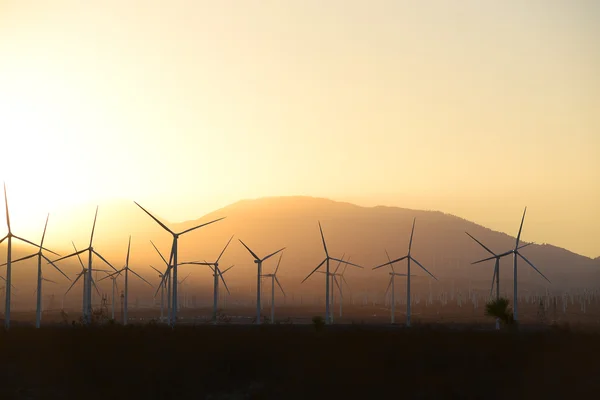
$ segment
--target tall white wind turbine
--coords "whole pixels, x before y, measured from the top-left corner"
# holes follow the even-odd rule
[[[502,257],[509,254],[513,254],[513,267],[514,281],[513,290],[514,288],[513,297],[513,317],[515,322],[518,321],[518,299],[517,295],[518,291],[517,272],[517,256],[520,257],[548,282],[551,283],[549,279],[543,274],[525,257],[518,250],[528,245],[519,246],[521,234],[522,230],[527,207],[525,207],[515,245],[514,249],[496,256],[496,255],[476,262],[473,264],[477,263],[482,262],[493,259],[498,257]]]
[[[88,266],[84,274],[84,291],[87,297],[85,304],[86,309],[84,312],[84,320],[87,324],[91,323],[92,311],[92,293],[91,288],[93,280],[93,255],[95,255],[116,272],[116,268],[111,264],[100,254],[93,248],[93,240],[98,211],[98,207],[97,206],[95,215],[88,248],[76,252],[60,258],[54,261],[54,263],[74,256],[78,256],[83,253],[88,252]]]
[[[262,267],[262,263],[271,257],[284,250],[285,247],[278,250],[268,255],[262,259],[255,254],[243,241],[239,240],[242,244],[250,253],[254,257],[254,261],[257,265],[258,272],[257,273],[257,305],[256,303],[257,310],[256,323],[257,325],[261,323],[260,317],[261,307],[261,287]]]
[[[64,272],[57,267],[47,256],[43,254],[43,245],[45,237],[49,216],[48,214],[46,221],[40,245],[38,248],[38,252],[21,258],[16,260],[12,260],[12,263],[17,263],[17,262],[26,260],[37,256],[38,260],[37,279],[37,286],[36,291],[37,295],[36,308],[36,328],[40,328],[42,312],[41,302],[42,298],[42,281],[50,281],[42,277],[42,258],[49,263],[67,279],[70,280]],[[6,263],[1,265],[0,266],[8,265]]]
[[[272,297],[271,300],[271,324],[275,323],[275,286],[275,282],[278,285],[283,295],[286,296],[281,284],[277,278],[277,274],[280,264],[283,253],[281,253],[275,270],[273,274],[266,274],[262,276],[266,278],[271,278],[272,283],[271,292]]]
[[[391,288],[391,324],[395,324],[395,308],[396,304],[395,297],[395,276],[401,276],[403,277],[408,275],[406,274],[400,274],[395,272],[393,263],[390,258],[387,250],[385,250],[386,256],[389,262],[388,264],[391,267],[390,278],[385,294],[386,297]]]
[[[164,305],[163,296],[165,289],[167,292],[167,307],[168,321],[171,321],[171,281],[171,269],[170,267],[172,262],[173,252],[171,248],[171,250],[169,262],[167,262],[163,255],[152,241],[150,241],[152,245],[164,263],[166,267],[165,273],[160,273],[157,269],[153,268],[159,273],[160,282],[159,287],[154,295],[155,298],[158,293],[158,290],[161,289],[161,322],[163,319],[163,311]]]
[[[87,293],[87,289],[85,285],[85,277],[87,272],[87,268],[85,267],[78,251],[73,241],[72,244],[80,264],[81,268],[82,268],[79,274],[77,274],[76,278],[69,287],[63,296],[63,301],[64,303],[64,298],[77,282],[81,277],[84,277],[84,284],[82,287],[82,317],[85,321],[85,316],[88,309],[87,304],[88,298]],[[97,294],[100,295],[99,289],[98,289],[94,280],[92,278],[92,284],[96,290]],[[107,270],[95,270],[97,271],[106,272],[110,272]]]
[[[230,293],[223,276],[223,274],[233,267],[233,265],[222,272],[219,268],[219,261],[228,247],[230,243],[234,236],[232,235],[231,237],[219,255],[215,262],[210,263],[205,260],[202,262],[184,262],[179,265],[200,265],[209,266],[213,272],[213,313],[212,317],[213,323],[217,324],[218,302],[219,278],[221,279],[229,295]]]
[[[320,222],[318,222],[319,228],[326,257],[301,283],[303,283],[324,264],[326,264],[326,291],[325,295],[326,303],[326,317],[325,315],[326,324],[331,324],[330,301],[330,260],[338,261],[338,262],[354,266],[359,268],[363,268],[362,266],[346,261],[337,258],[331,257],[329,255],[324,236]]]
[[[12,283],[12,262],[11,258],[12,254],[12,240],[13,238],[38,248],[41,247],[30,241],[13,234],[11,228],[9,211],[7,197],[6,184],[4,184],[5,209],[6,211],[6,220],[8,232],[6,236],[0,239],[0,244],[6,240],[7,240],[7,260],[6,264],[7,268],[6,275],[5,300],[5,329],[10,329],[10,321],[11,291],[13,286]],[[47,249],[43,248],[45,250],[58,256],[58,254]]]
[[[124,286],[124,301],[123,308],[124,312],[123,317],[123,325],[127,325],[128,319],[128,283],[129,271],[143,281],[151,287],[154,287],[149,282],[129,267],[129,263],[131,243],[131,237],[130,235],[128,243],[127,253],[125,266],[121,269],[108,275],[101,279],[99,281],[119,275],[124,271],[124,277],[125,281]]]
[[[224,219],[224,217],[190,228],[178,233],[174,232],[161,222],[149,212],[136,202],[133,202],[139,207],[164,229],[172,235],[173,241],[170,259],[173,263],[169,263],[169,268],[172,272],[173,277],[172,280],[172,306],[170,318],[171,325],[175,324],[177,317],[177,309],[178,311],[177,303],[178,299],[177,286],[177,270],[178,240],[181,235]],[[170,270],[169,275],[171,274]]]
[[[414,232],[416,218],[414,218],[409,242],[408,254],[402,257],[392,261],[390,261],[381,265],[374,267],[373,270],[407,259],[407,307],[406,326],[409,327],[411,326],[411,285],[411,271],[410,269],[411,265],[411,261],[413,261],[433,278],[437,281],[437,278],[432,274],[418,261],[411,255],[411,251]]]

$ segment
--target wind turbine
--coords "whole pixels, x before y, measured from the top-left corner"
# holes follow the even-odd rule
[[[341,262],[339,262],[334,272],[329,274],[330,275],[331,305],[334,306],[334,284],[337,286],[340,294],[340,303],[339,301],[340,309],[340,317],[342,317],[343,293],[343,285],[345,282],[347,286],[349,286],[346,281],[344,275],[347,267],[347,263],[344,267],[342,273],[337,273],[341,265]],[[334,314],[332,311],[331,316],[332,323],[334,319]],[[319,273],[326,274],[326,272],[322,271],[316,271]],[[341,277],[340,278],[340,282],[338,282],[337,276]],[[341,259],[343,260],[345,255],[344,254]],[[349,256],[348,261],[351,260]]]
[[[84,252],[88,252],[88,267],[84,274],[84,292],[87,298],[85,304],[84,319],[88,325],[91,321],[92,313],[92,296],[91,287],[93,280],[93,267],[92,262],[94,254],[115,271],[117,269],[111,264],[100,254],[93,248],[93,240],[94,234],[98,211],[98,207],[97,206],[95,215],[88,248],[76,252],[53,261],[54,263],[74,256],[78,256]]]
[[[220,277],[229,295],[230,294],[229,290],[225,281],[222,275],[234,266],[233,265],[221,272],[219,268],[219,261],[222,256],[226,250],[234,236],[232,236],[227,243],[219,255],[216,261],[212,263],[206,262],[206,260],[203,262],[184,262],[179,265],[202,265],[209,266],[213,272],[213,280],[214,278],[213,287],[213,313],[212,320],[213,318],[213,323],[217,323],[218,292],[219,278]]]
[[[70,286],[63,296],[63,302],[65,297],[71,289],[82,276],[85,278],[87,270],[84,265],[73,241],[72,244],[82,269]],[[87,302],[88,298],[87,293],[87,289],[84,282],[82,293],[82,314],[84,319],[87,311]],[[101,295],[93,279],[92,283],[98,295]],[[99,270],[103,272],[109,272],[106,270]]]
[[[174,325],[177,318],[177,270],[178,240],[179,236],[215,222],[217,222],[225,218],[224,217],[190,228],[178,233],[174,232],[161,222],[149,212],[136,202],[133,202],[139,207],[164,229],[172,235],[173,241],[170,259],[173,262],[168,264],[170,264],[168,270],[172,269],[173,279],[172,302],[172,308],[170,318],[171,325]]]
[[[364,268],[360,266],[338,258],[330,257],[328,251],[320,222],[318,223],[326,257],[301,283],[303,283],[324,264],[326,264],[326,291],[325,295],[326,303],[326,324],[331,324],[330,305],[330,289],[329,285],[330,267],[330,260],[338,261],[338,262],[354,266],[360,268]]]
[[[191,274],[192,273],[188,273],[188,275],[180,281],[177,281],[177,285],[181,285],[183,290],[184,288],[185,290],[185,286],[183,286],[184,283],[188,278]],[[185,301],[186,297],[186,292],[182,290],[181,297],[183,297],[184,301],[184,303],[183,307],[180,306],[180,308],[184,308],[186,307]]]
[[[54,282],[47,279],[43,278],[42,273],[42,268],[41,264],[42,258],[44,259],[63,275],[66,279],[70,280],[64,272],[59,269],[50,259],[43,254],[42,250],[48,222],[49,216],[48,214],[46,221],[40,245],[38,248],[38,252],[21,258],[16,260],[12,260],[12,264],[13,263],[26,260],[33,257],[37,256],[38,260],[37,285],[36,320],[36,328],[39,328],[41,323],[41,315],[42,311],[41,307],[42,291],[42,281],[47,281]],[[0,265],[1,266],[7,265],[7,263]]]
[[[254,257],[254,261],[257,265],[258,272],[257,275],[257,312],[256,323],[257,325],[261,323],[260,319],[261,301],[261,281],[262,263],[271,257],[284,250],[285,247],[278,250],[268,255],[262,259],[255,254],[243,241],[239,240],[242,244],[250,253]]]
[[[266,274],[262,276],[266,278],[271,278],[272,284],[271,292],[272,296],[271,303],[271,324],[275,323],[274,315],[275,305],[275,282],[276,282],[284,296],[286,296],[284,291],[277,277],[277,274],[280,264],[283,253],[281,253],[275,270],[273,274]]]
[[[157,291],[160,290],[161,294],[160,303],[160,321],[163,321],[164,309],[164,292],[166,280],[165,282],[164,277],[164,273],[163,273],[151,265],[149,266],[158,273],[158,277],[160,278],[160,282]],[[154,298],[157,295],[155,294]]]
[[[390,280],[385,293],[385,297],[391,288],[391,324],[395,324],[395,308],[396,304],[395,299],[395,276],[407,276],[407,274],[400,274],[395,272],[393,263],[390,258],[387,250],[385,250],[386,256],[389,262],[388,265],[390,265],[392,272],[389,273],[390,277]]]
[[[7,260],[6,264],[7,268],[6,274],[5,301],[5,329],[10,329],[10,316],[11,294],[12,286],[11,282],[12,270],[12,262],[11,258],[12,252],[12,238],[16,239],[38,248],[41,247],[32,242],[13,234],[11,228],[10,220],[7,197],[6,185],[4,183],[4,193],[5,201],[6,219],[8,231],[7,235],[0,240],[0,244],[6,240],[7,240]],[[52,251],[42,247],[45,250],[60,257],[60,255]]]
[[[150,286],[153,287],[148,281],[134,271],[129,267],[130,248],[131,242],[131,235],[129,237],[126,260],[125,266],[121,269],[108,275],[101,279],[99,281],[119,275],[123,272],[125,276],[124,293],[124,305],[123,324],[126,325],[128,320],[128,273],[130,272],[139,278]]]
[[[501,254],[497,254],[493,252],[480,241],[473,236],[467,232],[464,232],[470,237],[489,253],[493,256],[489,259],[495,259],[494,271],[493,275],[492,284],[490,292],[490,297],[492,296],[494,288],[494,284],[496,284],[496,300],[499,300],[500,296],[499,267],[500,259],[513,253],[513,250]],[[518,247],[520,249],[528,246],[533,243],[528,243]],[[481,260],[471,263],[476,264],[482,262]]]
[[[513,254],[514,293],[513,294],[513,317],[515,322],[518,321],[518,314],[517,310],[518,306],[517,289],[517,256],[519,256],[547,281],[551,283],[549,279],[544,275],[525,257],[518,250],[529,245],[519,246],[520,238],[521,234],[527,207],[525,207],[515,245],[514,249],[496,256],[496,255],[476,262],[473,264],[477,263],[482,262],[493,259],[498,257],[502,257],[509,254]]]
[[[416,219],[414,217],[409,243],[408,254],[402,257],[397,259],[375,267],[374,266],[373,270],[407,259],[407,307],[406,326],[410,328],[411,322],[411,300],[410,289],[411,275],[410,270],[411,264],[411,260],[414,262],[426,272],[433,278],[437,281],[437,278],[432,274],[418,261],[412,257],[411,252],[413,238]]]
[[[118,291],[117,277],[121,275],[119,274],[115,274],[117,275],[113,275],[109,276],[109,280],[110,278],[112,282],[112,288],[111,309],[111,318],[114,322],[115,318],[115,309],[116,291]]]
[[[171,249],[171,257],[168,263],[163,255],[152,241],[150,241],[152,245],[165,264],[166,268],[165,272],[163,273],[154,268],[158,272],[161,279],[159,286],[154,296],[154,297],[158,294],[158,290],[161,289],[161,322],[163,319],[163,311],[164,305],[163,294],[166,287],[167,292],[167,310],[169,322],[171,319],[171,282],[171,271],[170,267],[172,260],[173,255],[173,251]]]

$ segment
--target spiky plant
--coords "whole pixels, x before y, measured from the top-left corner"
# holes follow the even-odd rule
[[[509,300],[505,298],[500,298],[486,303],[485,310],[485,315],[492,317],[497,318],[505,325],[512,325],[514,322],[512,310],[509,304]]]

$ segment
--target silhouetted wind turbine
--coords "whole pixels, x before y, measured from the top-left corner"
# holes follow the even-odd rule
[[[239,240],[242,244],[250,253],[254,257],[254,261],[257,265],[258,272],[257,275],[257,310],[256,325],[261,323],[260,319],[261,301],[261,291],[262,263],[271,257],[284,250],[285,247],[278,250],[268,255],[262,259],[255,254],[243,241]]]
[[[83,253],[88,251],[88,267],[84,274],[84,291],[87,297],[85,304],[86,308],[84,312],[84,321],[89,324],[91,322],[92,310],[92,295],[91,288],[93,280],[93,267],[92,262],[94,254],[115,271],[117,269],[93,248],[93,239],[97,217],[98,212],[98,208],[97,206],[95,215],[88,248],[79,251],[55,260],[54,263],[58,262]]]
[[[391,324],[395,324],[395,304],[396,306],[395,297],[395,276],[407,276],[407,274],[400,274],[395,272],[393,263],[390,258],[387,250],[385,250],[386,256],[389,262],[388,265],[390,265],[392,272],[389,273],[390,277],[390,280],[386,289],[384,296],[388,296],[387,295],[391,288]],[[414,276],[416,275],[411,275]]]
[[[218,297],[218,293],[219,277],[220,277],[229,295],[230,294],[229,290],[225,281],[222,275],[234,266],[233,265],[221,272],[219,268],[219,260],[223,255],[230,243],[234,236],[233,234],[219,255],[216,261],[212,263],[208,263],[205,259],[204,262],[184,262],[179,265],[200,265],[209,266],[213,272],[213,315],[212,317],[213,323],[217,323]]]
[[[326,264],[326,291],[325,295],[326,301],[326,323],[329,324],[331,323],[330,305],[330,289],[329,285],[330,271],[330,266],[329,264],[330,260],[338,261],[338,262],[354,266],[360,268],[364,268],[360,266],[338,258],[330,257],[328,251],[320,222],[318,222],[319,228],[326,257],[301,283],[303,283],[324,264]]]
[[[152,245],[164,263],[165,263],[166,269],[164,273],[160,273],[159,271],[155,269],[158,272],[161,279],[159,287],[154,295],[154,297],[158,294],[158,290],[162,287],[161,292],[161,321],[163,318],[163,293],[166,288],[167,292],[167,311],[169,322],[171,319],[171,280],[171,270],[170,266],[172,261],[173,251],[171,250],[169,262],[167,262],[163,255],[152,241],[150,241]]]
[[[38,252],[21,258],[16,260],[12,260],[12,264],[13,263],[26,260],[33,257],[37,256],[38,260],[37,285],[36,294],[37,292],[36,311],[36,328],[40,328],[42,310],[41,306],[42,292],[42,281],[47,281],[54,282],[47,279],[43,278],[42,273],[41,260],[44,259],[63,275],[66,279],[70,280],[64,272],[57,267],[50,259],[43,254],[42,250],[48,222],[49,216],[48,214],[40,244],[38,248]],[[1,266],[7,265],[7,263],[0,265]],[[52,252],[54,254],[58,254],[56,253]]]
[[[513,264],[514,282],[513,289],[514,287],[513,300],[513,317],[515,322],[518,321],[518,314],[517,310],[518,306],[517,289],[518,288],[517,281],[517,256],[519,256],[547,281],[551,283],[546,276],[539,271],[532,263],[519,252],[519,248],[520,249],[528,245],[520,246],[519,247],[519,243],[527,207],[525,207],[515,245],[514,249],[496,256],[491,257],[475,262],[477,263],[493,259],[498,257],[502,257],[509,254],[513,254]]]
[[[71,289],[83,275],[85,281],[85,276],[87,271],[80,256],[80,254],[76,248],[75,244],[72,241],[72,244],[82,269],[75,279],[64,294],[63,297],[66,296]],[[85,320],[85,316],[88,309],[87,305],[88,299],[87,293],[87,289],[84,282],[82,293],[82,316]],[[92,283],[99,296],[100,293],[93,279],[92,278]],[[110,271],[104,270],[95,270],[97,271],[106,272]]]
[[[163,321],[164,309],[164,292],[166,280],[165,282],[164,277],[164,273],[163,273],[151,265],[149,266],[158,273],[158,277],[160,278],[159,287],[158,285],[157,292],[158,292],[159,289],[161,293],[160,302],[160,321]],[[154,296],[155,298],[157,293]]]
[[[205,226],[224,219],[224,217],[190,228],[178,233],[174,232],[161,222],[149,212],[136,202],[133,202],[139,207],[164,229],[171,234],[173,238],[173,242],[170,259],[173,264],[169,263],[168,270],[172,269],[173,278],[172,303],[172,308],[170,317],[171,321],[170,320],[171,325],[174,325],[177,318],[177,300],[178,302],[177,293],[177,270],[178,240],[179,236]]]
[[[411,252],[413,238],[416,219],[414,217],[409,244],[408,253],[407,255],[397,259],[378,266],[373,268],[373,270],[389,265],[391,265],[402,260],[407,259],[407,307],[406,326],[410,328],[411,320],[411,299],[410,290],[411,274],[410,272],[411,260],[413,261],[433,278],[437,281],[437,278],[426,269],[422,264],[412,257]]]
[[[121,269],[113,273],[108,275],[98,281],[118,275],[124,272],[125,279],[124,288],[124,307],[123,324],[126,325],[128,321],[128,273],[130,272],[146,283],[151,287],[153,287],[153,285],[129,267],[129,263],[131,242],[131,235],[129,237],[126,260],[125,266]]]
[[[275,282],[276,282],[284,296],[286,296],[284,291],[277,277],[277,274],[280,264],[283,253],[281,253],[275,270],[273,274],[266,274],[262,276],[266,278],[271,278],[272,282],[271,295],[272,293],[271,306],[271,324],[275,323],[274,315],[275,305]]]
[[[4,238],[0,239],[0,244],[6,240],[7,240],[7,260],[6,264],[7,268],[6,277],[7,284],[5,290],[5,328],[10,329],[10,315],[11,295],[12,283],[11,285],[12,267],[12,262],[11,258],[12,252],[12,238],[16,239],[38,248],[41,247],[32,242],[13,234],[11,228],[10,220],[7,197],[6,184],[4,184],[4,193],[5,201],[6,219],[8,231],[7,235]],[[58,254],[44,248],[43,249],[58,256]]]

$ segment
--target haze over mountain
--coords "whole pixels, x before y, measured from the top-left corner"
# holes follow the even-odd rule
[[[227,219],[183,235],[179,240],[179,262],[203,260],[214,261],[231,235],[235,235],[221,262],[222,266],[235,264],[235,268],[228,273],[227,281],[232,291],[232,298],[251,298],[256,284],[256,267],[250,255],[237,240],[242,240],[261,257],[285,246],[279,277],[288,294],[322,293],[324,282],[322,275],[316,275],[300,286],[300,281],[323,260],[324,256],[317,220],[321,222],[330,253],[334,257],[351,256],[353,262],[365,266],[364,270],[348,266],[347,279],[353,292],[369,291],[383,294],[388,280],[388,268],[371,271],[373,266],[386,262],[385,248],[393,259],[406,255],[412,220],[417,217],[412,255],[440,280],[431,285],[439,290],[469,286],[487,291],[491,283],[493,261],[476,265],[469,264],[489,255],[466,235],[466,230],[498,254],[515,246],[513,236],[491,230],[455,216],[435,211],[414,210],[394,207],[361,207],[352,204],[311,197],[270,197],[237,202],[195,220],[178,223],[165,222],[175,233],[223,216]],[[148,268],[149,263],[163,270],[163,263],[149,244],[152,239],[167,258],[172,238],[131,201],[119,201],[100,206],[93,246],[118,269],[124,265],[128,235],[132,235],[131,267],[155,284],[159,283],[155,273]],[[521,251],[553,282],[548,284],[520,259],[519,264],[520,289],[544,291],[546,287],[556,293],[566,290],[597,287],[600,282],[600,262],[548,244],[534,244]],[[67,239],[52,232],[62,222],[60,231],[72,232],[79,250],[87,246],[95,209],[71,210],[74,216],[70,221],[62,220],[49,224],[47,246],[65,255],[73,251]],[[13,271],[14,282],[20,291],[16,304],[24,304],[33,289],[35,269],[33,262],[15,264]],[[211,282],[209,268],[197,266],[180,266],[180,279],[191,272],[189,294],[209,295]],[[512,257],[505,257],[501,263],[501,290],[512,291]],[[422,270],[413,265],[415,291],[427,290],[431,281]],[[49,266],[45,266],[45,276],[61,283],[59,287],[47,286],[45,293],[63,293],[67,286]],[[141,297],[152,297],[149,288],[135,279],[130,279],[130,289]],[[76,259],[59,263],[71,276],[80,271]],[[32,251],[20,245],[15,247],[13,259]],[[69,296],[71,302],[79,302],[81,289],[78,285]],[[263,265],[266,273],[273,269],[277,260],[276,256]],[[6,247],[3,243],[0,249],[0,257],[5,259]],[[95,268],[106,268],[100,260],[94,262]],[[522,236],[528,239],[526,218]],[[107,292],[109,287],[107,279],[100,284]],[[405,271],[406,265],[403,261],[396,271]],[[515,219],[516,234],[520,219]],[[403,290],[403,282],[398,286]]]

